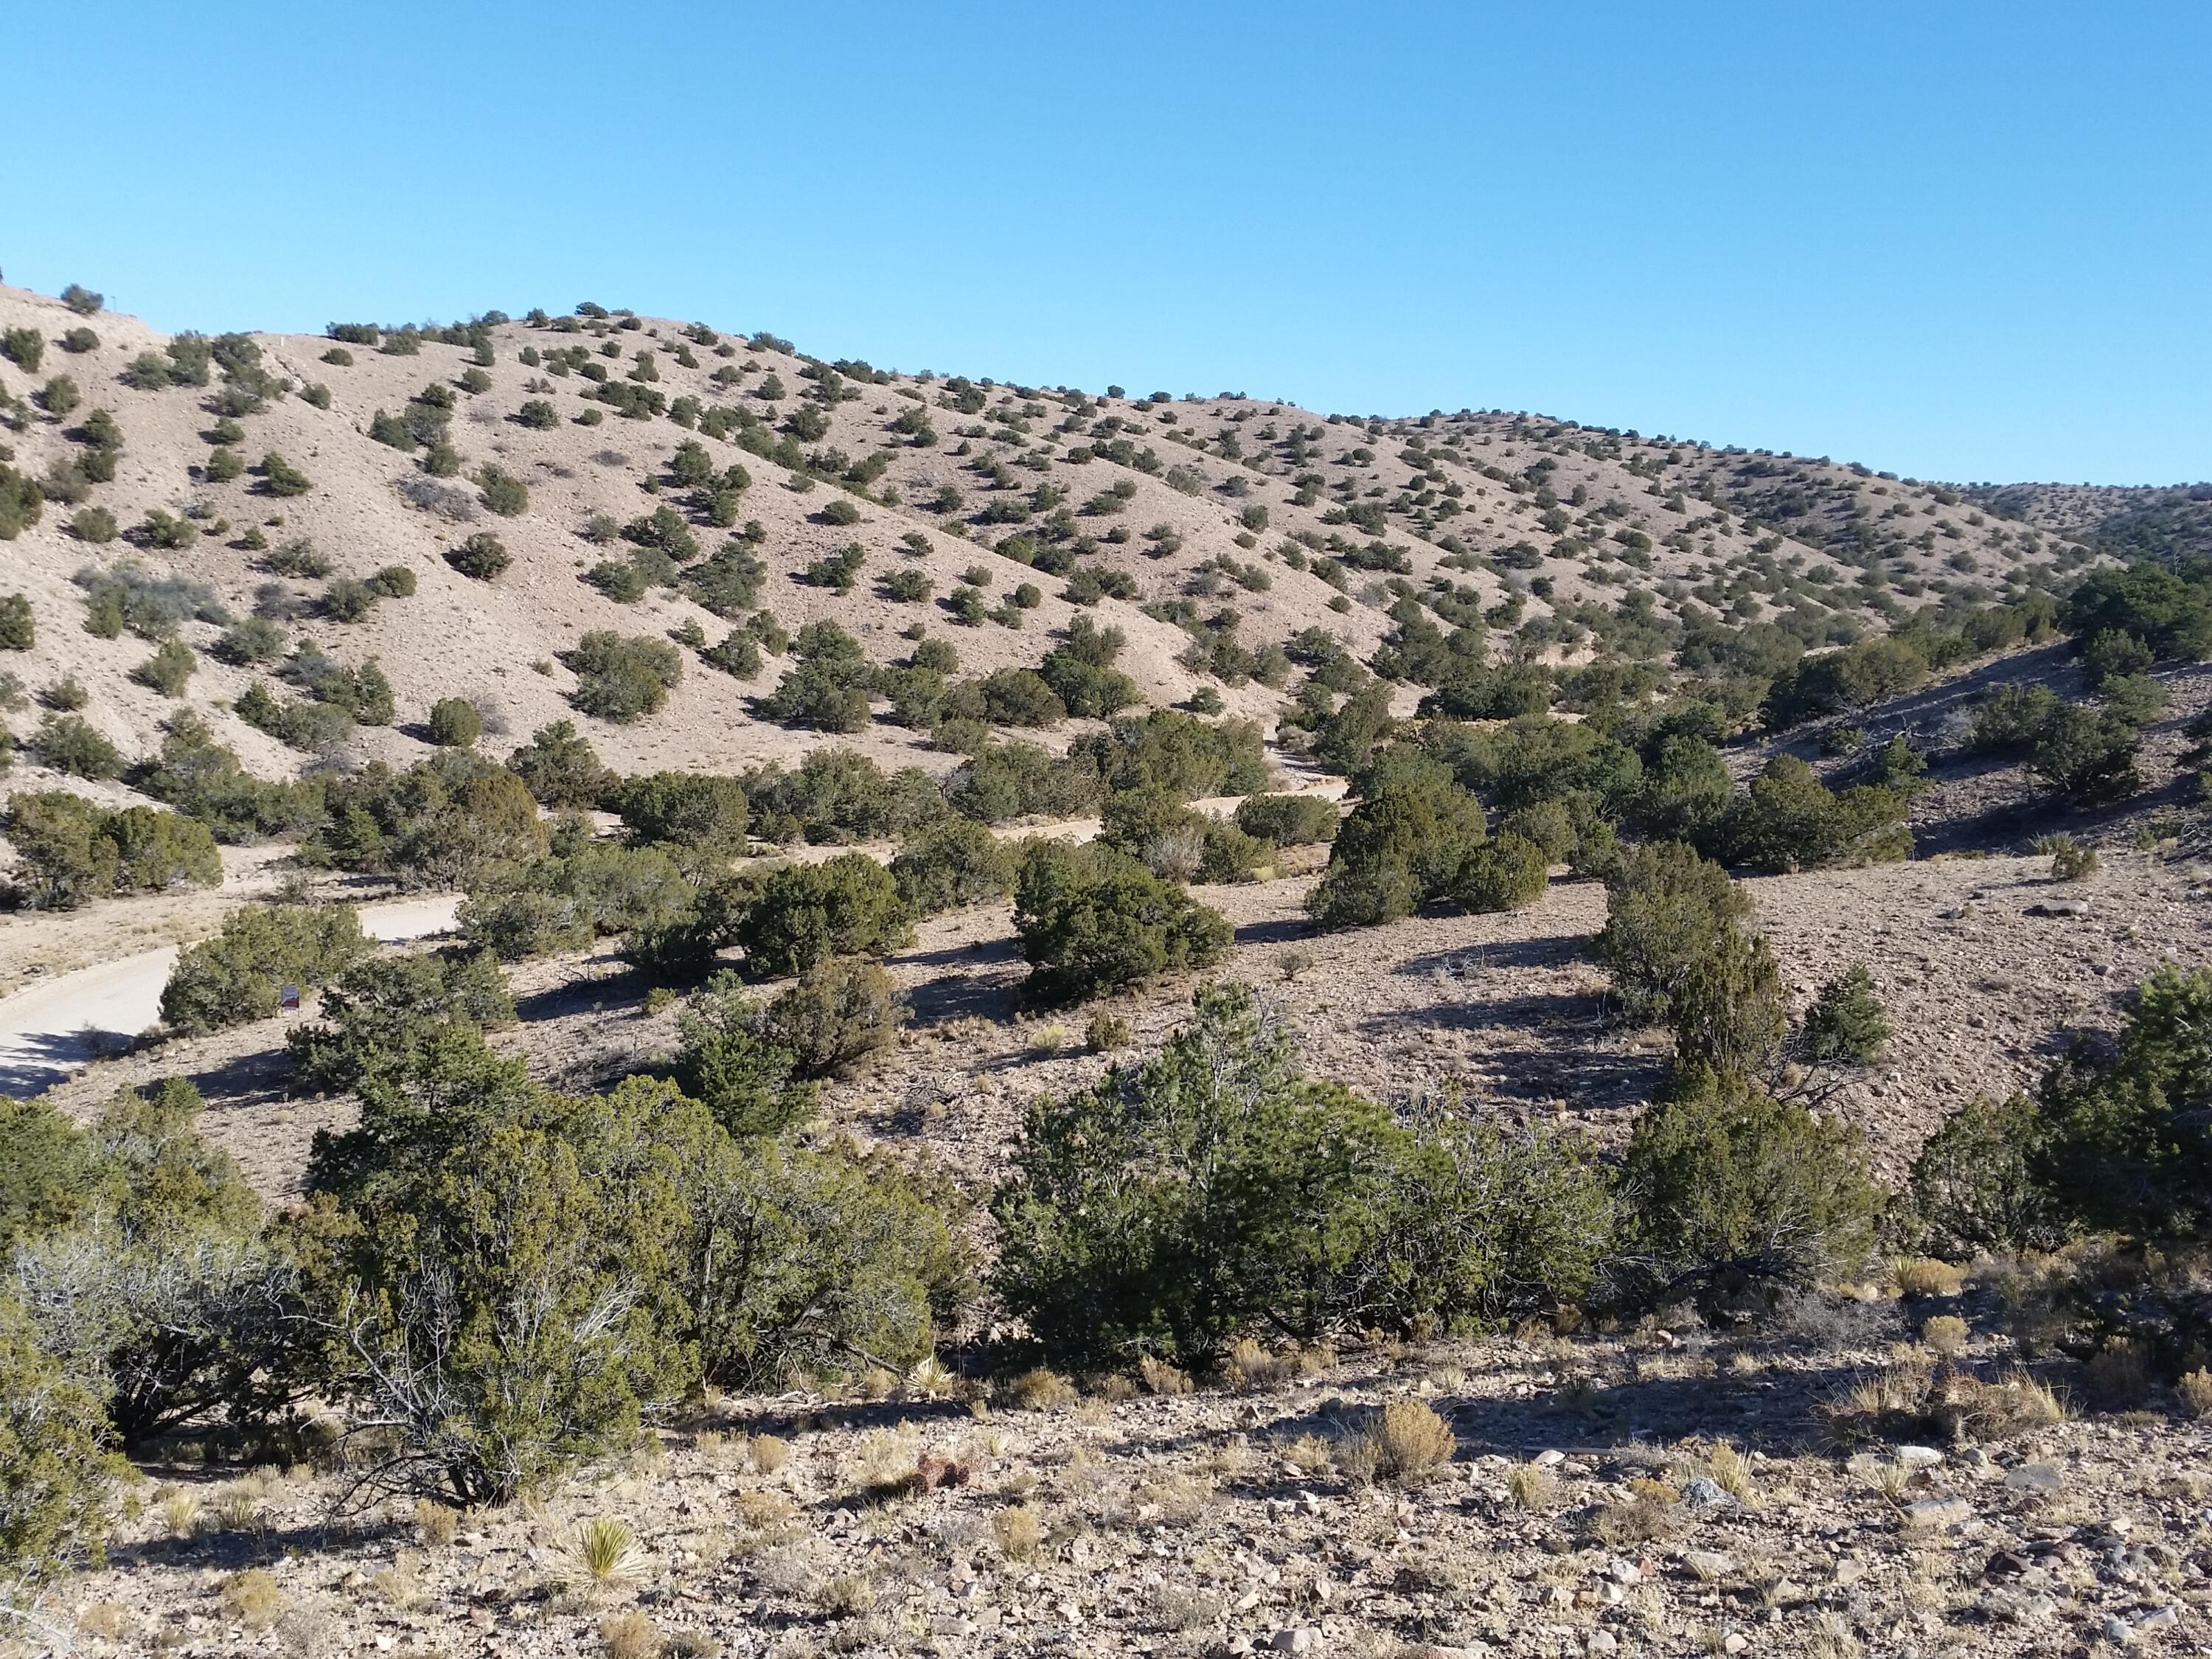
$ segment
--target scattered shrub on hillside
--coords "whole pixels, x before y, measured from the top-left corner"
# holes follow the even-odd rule
[[[737,940],[744,948],[748,968],[757,975],[771,977],[803,971],[836,956],[882,956],[913,942],[911,919],[888,869],[866,855],[849,853],[818,864],[785,866],[763,878],[757,897],[737,928]]]
[[[1676,1009],[1676,992],[1694,966],[1718,953],[1725,940],[1748,927],[1752,907],[1747,893],[1730,880],[1725,870],[1678,842],[1664,842],[1625,849],[1607,882],[1607,921],[1595,942],[1595,955],[1613,975],[1612,994],[1628,1018],[1652,1024],[1668,1021]]]
[[[42,764],[56,771],[92,781],[108,781],[121,775],[124,760],[114,744],[78,714],[49,711],[29,738],[29,745]]]
[[[1753,782],[1715,836],[1735,860],[1774,872],[1820,868],[1844,862],[1893,861],[1909,856],[1911,845],[1905,799],[1895,792],[1874,786],[1856,786],[1838,793],[1829,790],[1803,760],[1778,752]]]
[[[173,812],[139,805],[112,811],[70,793],[15,793],[8,802],[4,827],[22,867],[16,884],[21,901],[38,908],[72,908],[93,899],[133,893],[160,892],[179,885],[216,886],[222,879],[221,860],[206,826]]]
[[[511,557],[498,538],[489,532],[476,532],[444,555],[449,565],[465,576],[488,580],[498,575],[511,564]]]
[[[790,1048],[770,1039],[763,1030],[761,1012],[737,975],[725,972],[712,977],[689,999],[678,1021],[682,1043],[673,1065],[673,1076],[686,1093],[701,1101],[726,1132],[742,1137],[774,1135],[811,1117],[815,1110],[815,1088],[798,1077],[798,1060]]]
[[[25,1589],[46,1584],[98,1558],[109,1522],[108,1501],[113,1486],[129,1468],[110,1448],[107,1421],[100,1399],[76,1381],[41,1346],[36,1328],[12,1298],[0,1298],[0,1571]]]
[[[835,957],[817,963],[802,972],[795,983],[769,1003],[760,1019],[760,1034],[793,1055],[798,1078],[807,1079],[848,1074],[867,1060],[894,1044],[908,1011],[886,972],[875,963],[852,957]]]
[[[28,651],[34,647],[36,635],[34,616],[27,597],[21,593],[11,593],[0,598],[0,650]]]
[[[1808,1289],[1857,1269],[1871,1249],[1880,1194],[1866,1176],[1857,1129],[1840,1119],[1818,1120],[1802,1106],[1775,1102],[1754,1084],[1699,1067],[1680,1079],[1671,1097],[1639,1120],[1622,1168],[1621,1186],[1630,1214],[1628,1234],[1636,1279],[1652,1305],[1665,1305],[1693,1295],[1710,1305],[1728,1305],[1752,1294]]]
[[[662,772],[633,777],[623,782],[613,797],[612,806],[621,817],[627,837],[633,845],[671,843],[722,854],[741,854],[745,849],[749,809],[744,789],[737,779],[706,774]]]
[[[1251,836],[1285,847],[1329,842],[1334,839],[1342,822],[1335,803],[1325,797],[1261,794],[1251,796],[1240,803],[1234,816],[1237,827]]]
[[[280,993],[287,984],[307,991],[326,983],[369,950],[351,907],[308,908],[277,905],[255,907],[232,914],[217,937],[185,948],[172,971],[162,994],[160,1013],[166,1026],[183,1036],[200,1035],[230,1025],[269,1018],[277,1012]]]
[[[1013,890],[1016,855],[983,825],[970,819],[956,817],[942,820],[903,843],[889,867],[902,901],[917,916],[933,915],[948,909],[1004,899]]]
[[[473,746],[483,732],[482,717],[472,703],[461,697],[445,697],[434,702],[427,718],[427,730],[430,742],[441,747],[468,748]]]
[[[1362,798],[1342,822],[1331,849],[1328,869],[1305,901],[1307,911],[1323,929],[1370,926],[1410,915],[1424,902],[1449,894],[1474,852],[1486,842],[1483,807],[1441,764],[1416,752],[1390,751],[1380,758],[1359,786]]]
[[[488,510],[506,517],[518,516],[527,510],[529,503],[528,491],[520,479],[500,467],[489,464],[479,469],[475,480],[479,488],[481,502]]]
[[[682,676],[681,654],[666,641],[648,636],[623,636],[607,629],[585,633],[575,649],[563,654],[562,660],[580,679],[570,701],[583,713],[621,723],[632,722],[659,711]]]
[[[306,494],[314,486],[306,474],[281,455],[272,451],[264,454],[258,467],[261,493],[279,498],[292,497]]]
[[[1038,1001],[1079,1000],[1171,972],[1209,966],[1225,952],[1232,933],[1226,919],[1111,847],[1033,842],[1022,859],[1017,878],[1014,923],[1031,970],[1024,993]]]
[[[1613,1207],[1600,1170],[1568,1142],[1509,1135],[1493,1125],[1439,1114],[1407,1127],[1340,1085],[1301,1075],[1286,1035],[1263,1017],[1249,987],[1201,987],[1192,1020],[1144,1067],[1116,1070],[1084,1093],[1036,1102],[993,1206],[1000,1241],[998,1291],[1058,1364],[1115,1365],[1143,1358],[1203,1364],[1248,1334],[1315,1342],[1345,1331],[1491,1326],[1540,1314],[1589,1292],[1612,1248]]]
[[[507,762],[540,805],[558,809],[584,809],[599,806],[617,776],[600,763],[589,741],[577,732],[571,721],[562,720],[538,729],[529,742],[512,752]]]

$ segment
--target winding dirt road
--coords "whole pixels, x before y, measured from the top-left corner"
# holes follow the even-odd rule
[[[103,1056],[120,1050],[158,1018],[161,992],[179,951],[173,945],[65,973],[0,1000],[0,1095],[24,1098],[40,1093]],[[460,896],[448,894],[363,906],[359,912],[363,932],[380,941],[398,943],[452,931]]]

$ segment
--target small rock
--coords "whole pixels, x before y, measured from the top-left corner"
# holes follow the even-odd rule
[[[2069,918],[2083,916],[2088,913],[2089,906],[2086,901],[2072,900],[2045,900],[2028,906],[2026,914],[2032,916],[2049,918]]]
[[[1905,1444],[1895,1448],[1895,1461],[1903,1467],[1916,1471],[1937,1467],[1945,1461],[1944,1453],[1934,1448],[1920,1445]]]
[[[2101,1633],[2105,1640],[2117,1646],[2124,1646],[2132,1644],[2135,1638],[2134,1629],[2125,1619],[2115,1614],[2106,1616],[2101,1627]]]
[[[1271,1645],[1274,1651],[1295,1654],[1304,1654],[1316,1651],[1322,1647],[1324,1638],[1321,1630],[1314,1626],[1303,1626],[1278,1632],[1272,1639]]]
[[[1972,1505],[1964,1498],[1924,1499],[1905,1506],[1905,1514],[1908,1524],[1916,1528],[1941,1529],[1962,1523],[1972,1518]]]
[[[1584,1642],[1584,1650],[1587,1654],[1594,1656],[1610,1656],[1618,1653],[1620,1645],[1617,1638],[1607,1631],[1598,1630],[1591,1632]]]
[[[2008,1491],[2047,1494],[2059,1492],[2063,1484],[2060,1472],[2050,1464],[2037,1462],[2020,1466],[2007,1473],[2003,1484]]]
[[[1740,1632],[1729,1632],[1723,1639],[1722,1645],[1723,1651],[1729,1656],[1737,1656],[1746,1652],[1751,1644],[1749,1639]]]
[[[1731,1557],[1721,1552],[1700,1550],[1685,1551],[1682,1557],[1684,1564],[1696,1577],[1706,1583],[1714,1583],[1734,1573],[1736,1566]]]
[[[1252,1642],[1248,1636],[1238,1634],[1231,1638],[1226,1645],[1226,1651],[1232,1655],[1245,1655],[1253,1651]]]
[[[1737,1501],[1715,1480],[1709,1477],[1699,1476],[1687,1482],[1683,1488],[1681,1501],[1689,1507],[1703,1510],[1714,1510],[1735,1508]]]
[[[2135,1630],[2139,1633],[2165,1631],[2179,1625],[2180,1618],[2178,1606],[2169,1605],[2159,1608],[2145,1615],[2136,1622]]]
[[[1548,1449],[1539,1453],[1532,1461],[1536,1466],[1547,1468],[1555,1468],[1565,1461],[1565,1454],[1555,1449]]]
[[[1612,1582],[1625,1586],[1632,1586],[1642,1578],[1642,1570],[1638,1565],[1620,1558],[1613,1558],[1607,1561],[1603,1570],[1604,1576]]]

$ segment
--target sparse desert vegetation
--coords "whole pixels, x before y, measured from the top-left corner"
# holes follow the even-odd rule
[[[22,1016],[0,1059],[0,1570],[19,1612],[90,1650],[713,1652],[2007,1653],[2212,1641],[2204,1464],[2212,1443],[2207,795],[2212,754],[2212,567],[2125,500],[1962,491],[1850,466],[1492,411],[1356,419],[1235,396],[1185,399],[906,374],[601,306],[284,336],[158,334],[78,285],[56,299],[0,289],[0,745],[9,918],[0,978],[30,1008],[68,961],[144,1012],[103,1037]]]

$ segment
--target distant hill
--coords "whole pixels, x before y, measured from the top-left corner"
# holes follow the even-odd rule
[[[1995,514],[2079,541],[2101,552],[2124,558],[2150,557],[2170,562],[2190,557],[2212,557],[2212,483],[2167,487],[2126,487],[2045,484],[1975,485],[1959,492]]]
[[[1483,410],[1391,419],[1331,416],[1243,394],[1195,398],[902,374],[807,354],[775,337],[601,310],[399,328],[333,325],[332,334],[170,338],[128,317],[0,288],[2,451],[29,523],[4,548],[0,590],[27,596],[37,643],[5,663],[33,690],[71,676],[86,696],[84,716],[131,756],[150,750],[178,703],[143,680],[147,639],[87,632],[88,580],[123,566],[191,596],[180,636],[198,654],[185,696],[258,773],[295,771],[311,757],[239,720],[233,705],[302,650],[350,668],[374,659],[396,691],[395,719],[343,740],[351,757],[419,757],[431,703],[461,696],[484,708],[498,750],[551,720],[574,717],[613,765],[730,767],[795,753],[821,740],[756,711],[783,665],[739,679],[704,655],[760,608],[786,630],[834,620],[878,663],[902,661],[918,629],[952,645],[965,675],[1035,664],[1079,613],[1123,632],[1122,668],[1150,699],[1270,716],[1282,694],[1248,675],[1275,647],[1317,629],[1367,659],[1392,632],[1391,604],[1418,594],[1450,626],[1484,630],[1492,653],[1555,662],[1587,659],[1595,643],[1663,662],[1688,624],[1771,623],[1811,645],[1850,639],[1945,597],[2001,598],[2091,558],[2085,522],[1999,516],[1993,504],[1859,466]],[[581,715],[566,655],[592,629],[679,641],[683,675],[663,711],[632,724]],[[923,733],[887,724],[883,706],[854,745],[941,769]],[[224,621],[261,614],[268,659],[223,660]],[[451,556],[474,536],[495,537],[508,562],[489,580],[465,574]],[[736,538],[720,586],[678,579]],[[362,601],[359,585],[391,568],[412,594]]]

